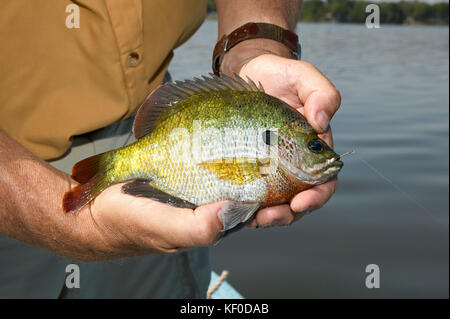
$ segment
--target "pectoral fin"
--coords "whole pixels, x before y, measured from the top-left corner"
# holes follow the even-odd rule
[[[154,187],[150,184],[150,180],[138,179],[130,182],[122,186],[122,192],[134,196],[141,197],[145,197],[166,204],[177,207],[184,208],[195,209],[197,206],[194,204],[180,198],[173,196]]]
[[[220,211],[218,216],[223,226],[223,234],[222,238],[227,235],[240,229],[246,225],[250,220],[258,209],[261,203],[254,203],[232,202],[225,202]]]

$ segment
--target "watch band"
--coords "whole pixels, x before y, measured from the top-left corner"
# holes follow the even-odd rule
[[[250,22],[236,29],[228,35],[224,35],[216,44],[213,53],[212,68],[215,75],[220,75],[220,67],[224,54],[240,42],[250,39],[264,38],[274,40],[284,44],[289,48],[294,59],[300,59],[301,50],[297,34],[291,31],[270,23],[256,23]]]

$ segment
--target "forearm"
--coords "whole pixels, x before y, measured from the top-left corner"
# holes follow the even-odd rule
[[[92,241],[92,233],[86,222],[86,218],[81,218],[89,211],[81,211],[76,214],[66,214],[62,212],[61,204],[64,193],[70,189],[71,185],[76,183],[66,174],[57,170],[47,163],[39,159],[11,138],[0,129],[0,233],[27,243],[51,250],[59,254],[82,259],[92,259],[95,253],[90,249],[88,243]]]
[[[235,29],[248,22],[263,22],[275,24],[291,31],[295,31],[298,15],[302,1],[300,0],[259,0],[255,1],[247,0],[216,0],[219,24],[219,40],[224,34],[228,34]]]
[[[232,31],[248,22],[264,22],[274,24],[284,28],[295,32],[297,20],[302,1],[300,0],[260,0],[256,1],[244,0],[216,0],[218,15],[218,40],[224,35],[230,34]],[[227,74],[238,73],[244,64],[253,58],[259,55],[268,53],[286,57],[291,57],[291,52],[286,46],[276,41],[264,39],[252,39],[240,43],[228,52],[224,57],[221,68],[222,72]]]

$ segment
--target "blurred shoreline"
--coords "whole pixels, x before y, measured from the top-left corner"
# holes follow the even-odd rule
[[[442,27],[449,26],[449,24],[433,24],[418,22],[413,22],[415,21],[411,22],[399,24],[395,23],[380,23],[381,28],[384,25],[388,26],[411,27],[416,27],[420,26],[427,27]],[[365,23],[357,22],[349,22],[327,21],[306,21],[298,20],[297,23],[310,24],[317,24],[334,25],[332,24],[341,25],[362,25]],[[207,13],[206,20],[211,20],[213,21],[217,20],[217,13],[215,12],[209,12],[211,13]]]
[[[449,26],[449,2],[439,2],[431,4],[425,2],[413,1],[385,2],[381,1],[373,3],[378,6],[380,15],[379,16],[380,24],[395,25],[420,26]],[[373,4],[371,2],[350,0],[304,0],[299,18],[300,22],[316,23],[339,24],[343,23],[358,24],[365,23],[368,15],[372,13],[372,9],[366,12],[367,5]],[[208,0],[207,11],[207,19],[212,20],[217,19],[217,14],[214,0]]]

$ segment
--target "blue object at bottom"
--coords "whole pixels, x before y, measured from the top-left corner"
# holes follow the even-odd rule
[[[231,286],[228,282],[224,281],[223,281],[217,290],[211,295],[211,299],[244,299],[244,297]],[[212,271],[211,276],[211,280],[208,289],[215,285],[215,284],[219,278],[219,275]]]

